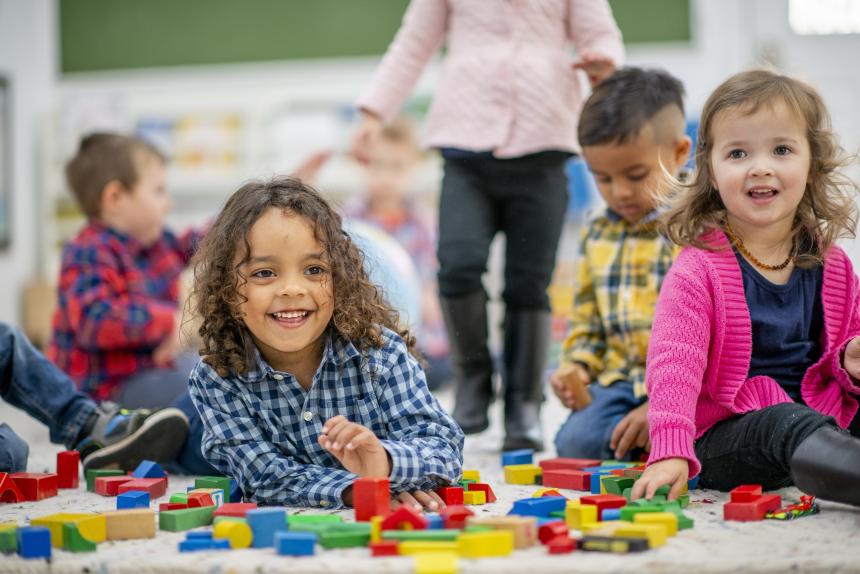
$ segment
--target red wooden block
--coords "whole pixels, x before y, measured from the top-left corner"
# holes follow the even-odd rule
[[[461,487],[443,487],[436,489],[436,493],[442,498],[446,505],[463,505],[464,499],[464,489]]]
[[[404,524],[409,524],[413,530],[427,529],[429,524],[426,518],[406,505],[400,505],[384,518],[381,525],[381,530],[401,530]]]
[[[538,529],[538,536],[542,544],[547,544],[552,540],[558,537],[569,537],[569,529],[567,525],[562,519],[558,521],[555,521],[544,524]]]
[[[78,488],[79,480],[80,452],[73,450],[60,452],[57,455],[57,465],[58,487],[62,489]]]
[[[96,477],[95,482],[95,493],[105,496],[117,496],[119,487],[123,484],[135,480],[132,476],[107,476],[105,477]]]
[[[489,484],[481,483],[468,483],[468,491],[483,491],[486,495],[486,503],[494,503],[497,499],[492,489]]]
[[[564,496],[560,491],[555,489],[556,488],[551,488],[549,489],[544,491],[541,495],[541,497],[562,497]]]
[[[369,521],[374,516],[381,516],[386,517],[391,511],[390,491],[388,478],[358,478],[353,483],[353,501],[356,521]]]
[[[131,491],[144,491],[149,493],[151,501],[165,495],[167,488],[167,477],[160,478],[140,479],[131,477],[133,479],[118,486],[118,494]]]
[[[560,554],[569,553],[576,549],[576,541],[567,535],[563,536],[558,536],[547,543],[548,550],[550,554]]]
[[[188,504],[178,503],[174,503],[167,502],[159,504],[159,512],[166,511],[182,509],[188,508]]]
[[[9,477],[14,481],[25,501],[36,501],[55,496],[58,494],[57,475],[50,473],[27,473],[23,472],[10,474]]]
[[[371,555],[375,557],[399,555],[398,546],[398,541],[394,540],[383,540],[381,541],[370,543]]]
[[[212,499],[210,493],[189,493],[187,499],[187,507],[190,508],[216,506]]]
[[[473,515],[473,511],[462,505],[450,505],[440,510],[439,515],[443,518],[445,529],[461,529],[465,527],[465,522],[468,517]]]
[[[584,468],[600,466],[602,462],[601,460],[591,459],[561,458],[556,458],[539,461],[538,464],[544,472],[551,470],[580,470]]]
[[[759,521],[764,519],[767,512],[780,509],[781,504],[781,497],[778,495],[763,495],[751,502],[729,502],[724,505],[724,520],[745,521]]]
[[[596,495],[584,496],[580,498],[581,504],[591,504],[597,506],[598,520],[602,520],[602,516],[603,510],[610,508],[621,508],[627,505],[627,499],[623,496],[611,494],[600,494]]]
[[[0,503],[16,503],[24,500],[23,494],[8,473],[2,472],[4,473],[0,473]]]
[[[543,472],[542,482],[545,487],[558,488],[562,488],[585,491],[590,491],[591,473],[579,470],[556,469]]]
[[[625,476],[626,469],[614,469],[609,472],[610,475],[617,476],[621,476],[621,477]]]
[[[730,501],[734,503],[745,503],[752,502],[762,496],[762,485],[741,485],[731,490],[730,495]]]
[[[256,509],[257,507],[257,503],[224,503],[213,512],[213,518],[220,516],[228,516],[244,518],[249,510]]]

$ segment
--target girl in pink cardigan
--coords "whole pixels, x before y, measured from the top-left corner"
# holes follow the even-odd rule
[[[843,162],[823,101],[815,89],[794,79],[762,70],[734,75],[715,90],[703,107],[697,149],[697,174],[689,186],[678,194],[665,219],[670,238],[684,247],[667,275],[657,304],[647,362],[651,451],[647,469],[634,486],[633,497],[651,497],[660,486],[669,485],[672,500],[689,478],[701,474],[700,486],[725,490],[750,482],[771,489],[794,484],[810,494],[860,506],[860,417],[857,413],[860,390],[860,289],[849,258],[834,242],[841,236],[853,236],[857,217],[853,197],[858,187],[838,172]]]

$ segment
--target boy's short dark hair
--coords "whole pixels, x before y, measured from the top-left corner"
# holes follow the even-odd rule
[[[130,190],[137,182],[139,177],[139,162],[146,156],[166,161],[165,156],[151,144],[137,137],[111,133],[92,133],[82,138],[77,154],[66,164],[66,176],[68,184],[83,212],[90,219],[98,218],[100,214],[100,205],[102,193],[106,185],[112,181],[117,181]]]
[[[643,127],[658,113],[670,105],[675,105],[684,114],[683,98],[684,88],[680,80],[662,70],[627,67],[620,69],[596,87],[585,103],[581,113],[578,128],[578,138],[581,146],[589,146],[610,143],[622,144],[637,136]]]

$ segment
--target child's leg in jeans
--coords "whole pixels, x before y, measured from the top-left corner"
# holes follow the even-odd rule
[[[7,402],[31,415],[49,428],[51,441],[71,448],[76,444],[83,428],[98,409],[96,403],[78,390],[72,380],[39,352],[19,330],[0,322],[0,395]]]
[[[171,368],[148,369],[124,380],[113,400],[127,408],[146,408],[155,409],[169,406],[187,393],[189,376],[200,357],[195,353],[183,353],[176,358],[175,365]]]
[[[0,423],[0,472],[8,473],[21,472],[26,471],[29,448],[26,442],[22,439],[5,423]]]
[[[168,465],[168,470],[181,474],[210,475],[219,475],[224,474],[212,466],[204,457],[201,451],[203,431],[203,422],[187,392],[174,402],[173,406],[179,409],[187,416],[189,423],[189,431],[185,442],[175,460],[175,464]]]
[[[614,458],[614,454],[609,445],[612,433],[619,422],[633,409],[641,404],[645,397],[638,399],[634,396],[633,385],[628,381],[618,381],[607,387],[597,384],[590,385],[593,402],[582,410],[572,412],[557,434],[555,440],[557,452],[559,457],[588,458],[604,460]]]

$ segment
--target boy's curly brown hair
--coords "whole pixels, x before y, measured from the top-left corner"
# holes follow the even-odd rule
[[[248,279],[240,271],[249,258],[250,250],[247,234],[260,216],[269,209],[279,209],[305,218],[312,224],[317,238],[330,262],[335,304],[330,326],[352,342],[360,351],[382,345],[382,328],[386,327],[400,334],[412,354],[418,357],[414,338],[406,328],[399,326],[399,315],[384,298],[378,287],[371,282],[364,267],[364,256],[343,229],[341,217],[318,192],[298,179],[291,177],[280,177],[265,181],[254,181],[244,185],[232,195],[201,243],[193,261],[194,279],[192,298],[194,310],[201,323],[199,331],[202,341],[201,356],[223,376],[245,373],[252,366],[253,343],[238,309],[244,300],[239,291]]]

